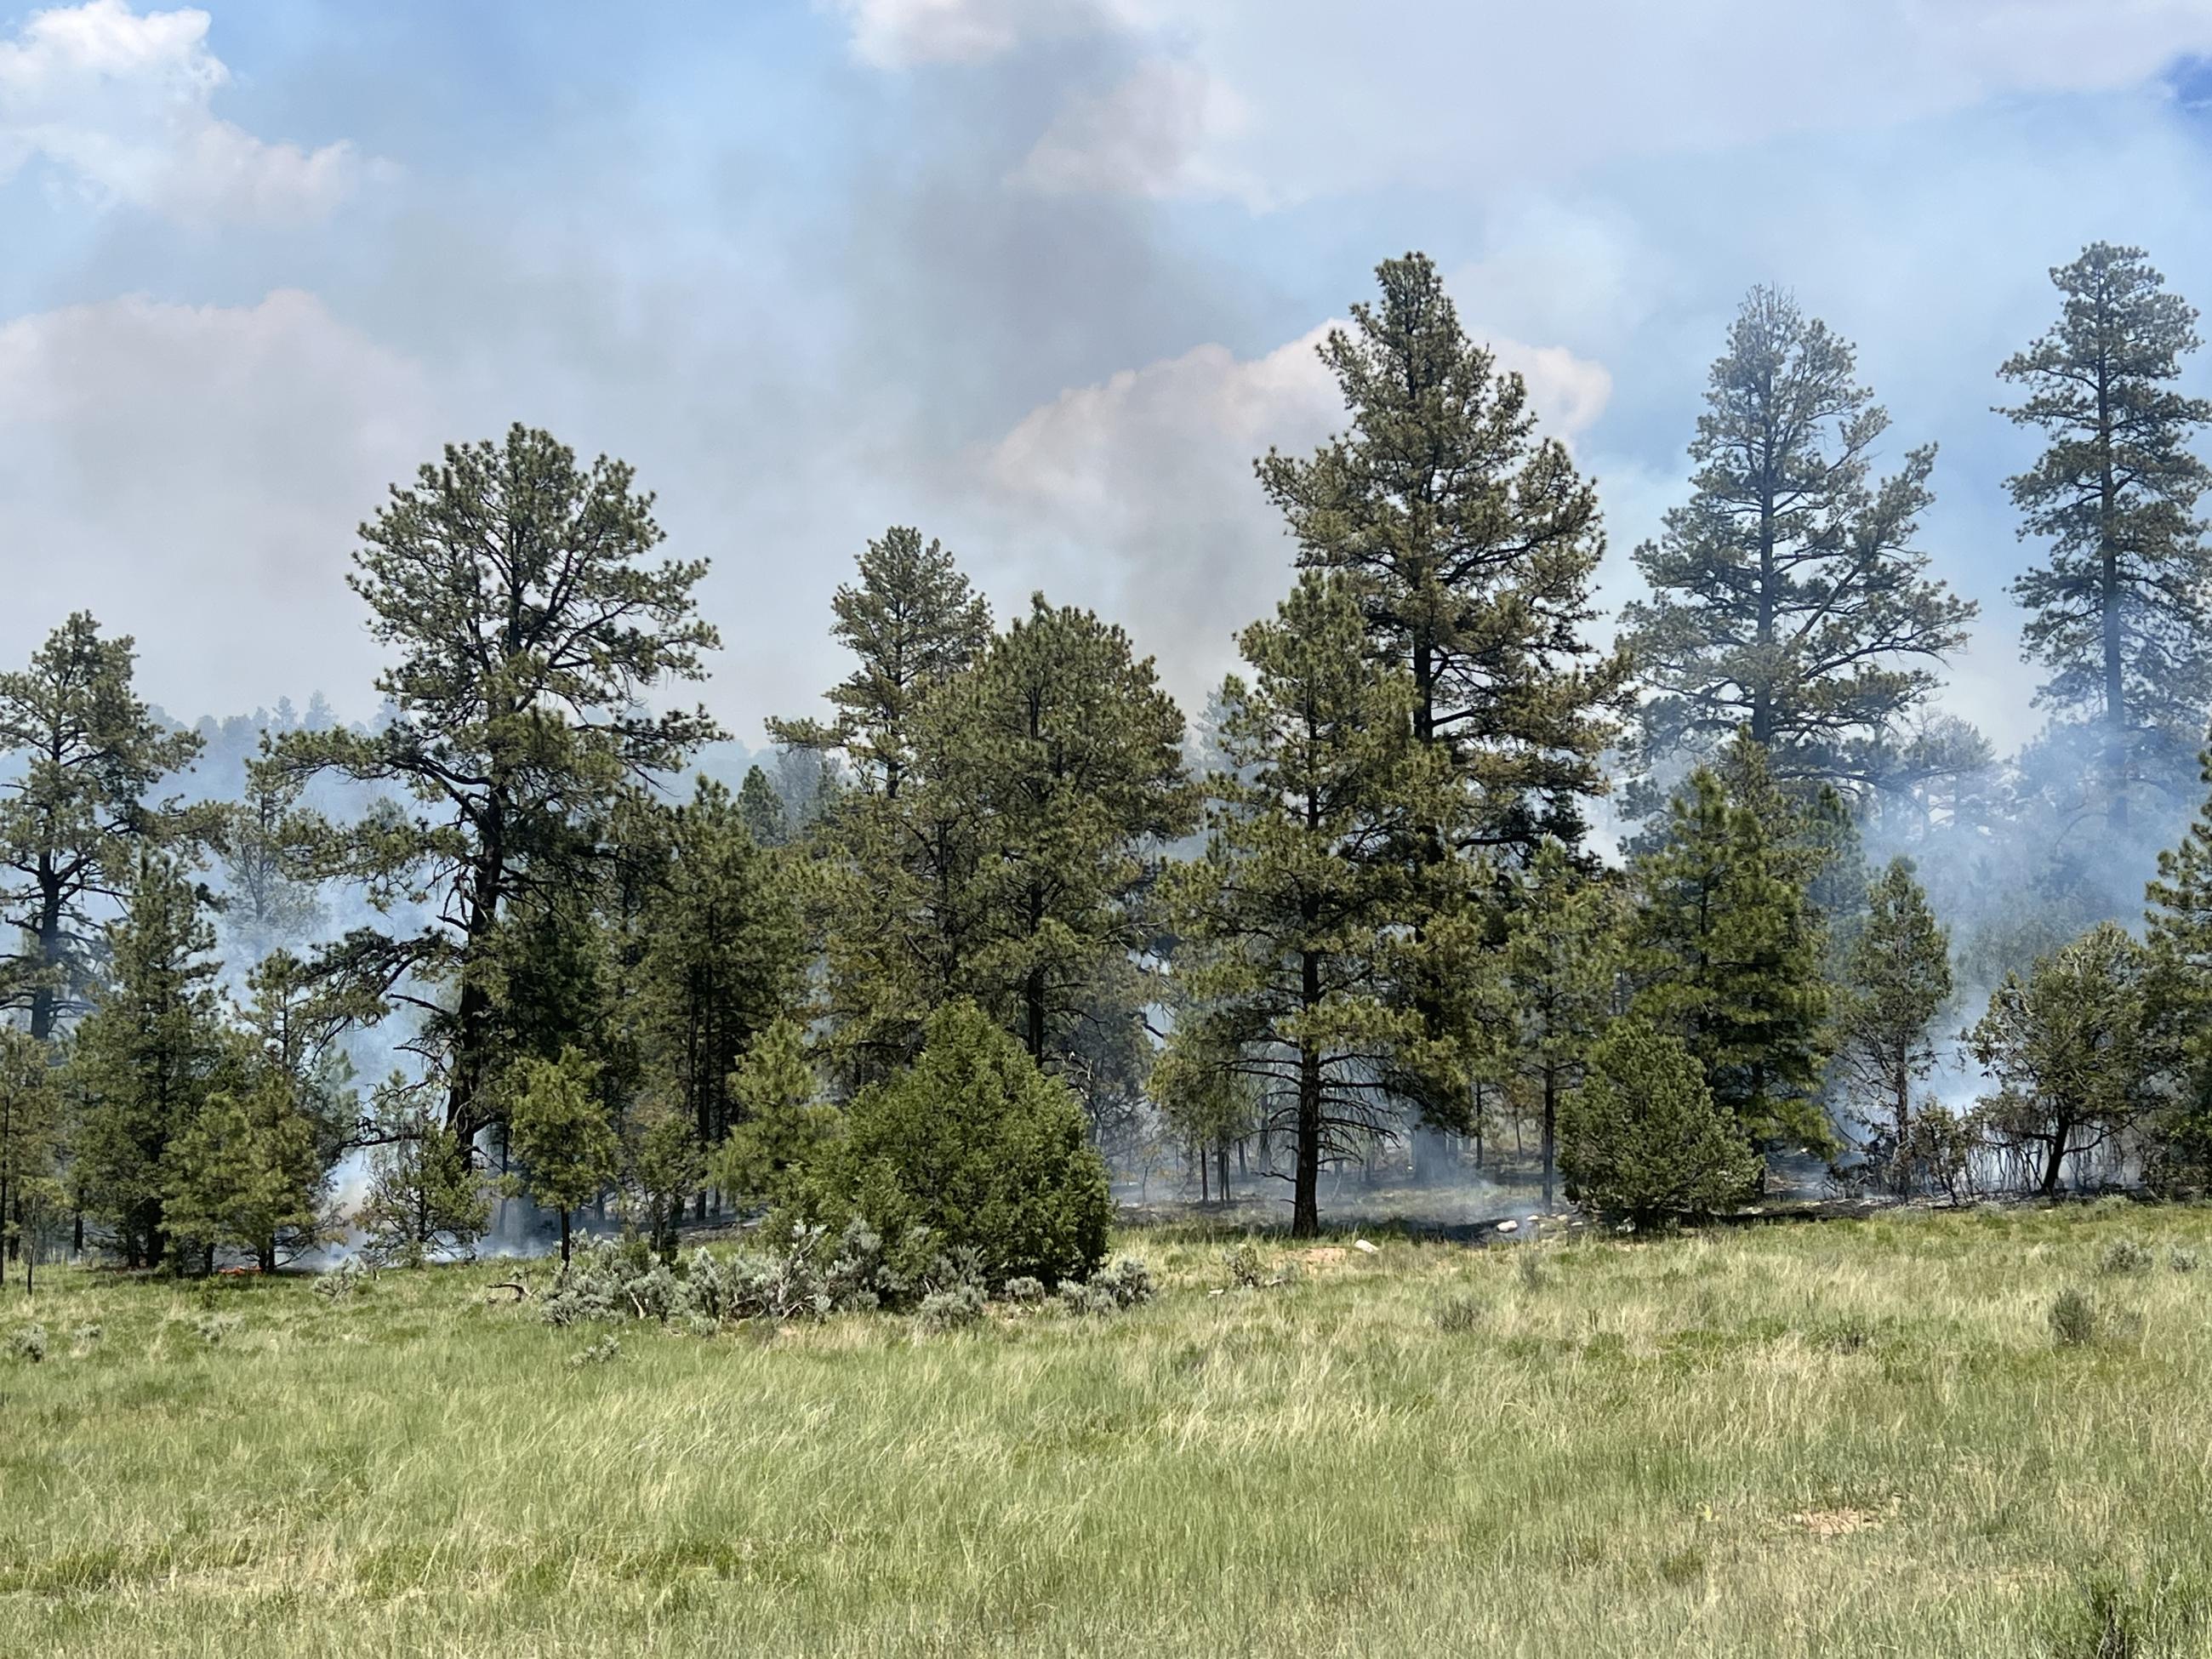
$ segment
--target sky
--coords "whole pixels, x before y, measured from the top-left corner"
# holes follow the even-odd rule
[[[2097,238],[2143,246],[2183,295],[2212,296],[2212,0],[769,0],[617,7],[552,0],[10,7],[0,0],[0,657],[19,662],[72,609],[137,638],[143,694],[185,718],[324,695],[349,719],[372,714],[379,656],[344,579],[360,522],[446,442],[495,436],[515,420],[635,464],[677,555],[711,560],[702,605],[724,635],[704,700],[748,744],[842,674],[827,604],[866,538],[902,523],[943,538],[1006,615],[1038,590],[1121,621],[1188,708],[1234,664],[1234,634],[1288,588],[1291,553],[1251,475],[1255,454],[1315,445],[1343,418],[1313,343],[1371,287],[1376,261],[1418,247],[1439,262],[1468,329],[1528,378],[1540,420],[1597,479],[1607,514],[1607,605],[1635,594],[1631,551],[1686,493],[1684,457],[1706,369],[1747,288],[1777,283],[1859,347],[1860,372],[1893,416],[1887,465],[1923,441],[1942,447],[1921,545],[1983,613],[1945,697],[2008,749],[2040,725],[2007,585],[2029,559],[2002,488],[2035,446],[2002,416],[1996,367],[2057,315],[2047,272]]]

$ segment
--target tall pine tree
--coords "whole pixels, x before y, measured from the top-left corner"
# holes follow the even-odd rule
[[[912,721],[921,699],[976,659],[992,637],[989,608],[938,540],[924,545],[918,529],[895,526],[858,556],[859,584],[840,586],[832,599],[833,635],[860,659],[854,672],[826,695],[836,713],[831,721],[771,720],[770,731],[779,742],[798,748],[842,750],[864,787],[895,798],[911,762]]]
[[[952,691],[946,712],[954,723],[954,750],[939,785],[971,794],[981,807],[985,847],[975,876],[981,925],[973,961],[978,1000],[1000,1016],[1037,1063],[1055,1068],[1085,1022],[1136,1020],[1143,999],[1125,972],[1152,938],[1147,897],[1169,842],[1193,828],[1198,804],[1181,759],[1185,722],[1174,701],[1158,686],[1152,659],[1136,657],[1125,632],[1085,611],[1050,605],[1039,595]]]
[[[1529,851],[1546,832],[1579,842],[1582,802],[1605,788],[1597,758],[1611,738],[1627,665],[1590,643],[1591,587],[1604,545],[1595,494],[1557,440],[1540,439],[1522,378],[1498,371],[1494,355],[1467,337],[1433,262],[1417,252],[1379,265],[1380,303],[1353,305],[1352,330],[1333,330],[1318,349],[1344,394],[1352,426],[1303,460],[1271,451],[1256,470],[1297,542],[1301,566],[1346,571],[1354,578],[1370,650],[1410,677],[1413,736],[1443,752],[1474,800],[1462,841]]]
[[[675,768],[716,729],[702,711],[647,712],[641,695],[656,683],[701,678],[701,653],[718,643],[692,597],[705,562],[649,560],[664,537],[628,465],[602,458],[586,467],[548,434],[514,426],[501,442],[450,447],[363,526],[350,584],[369,606],[371,634],[394,658],[378,682],[391,717],[374,732],[295,731],[280,737],[261,769],[270,777],[333,775],[404,790],[419,815],[386,810],[325,834],[318,854],[321,872],[362,882],[372,903],[390,915],[429,895],[431,919],[419,927],[357,928],[327,959],[328,967],[422,1015],[425,1060],[445,1091],[447,1117],[465,1149],[496,1112],[503,983],[521,957],[501,950],[501,930],[518,900],[535,899],[540,917],[554,917],[558,896],[586,882],[617,804],[627,792]]]
[[[41,1042],[52,1038],[60,1023],[82,1010],[94,978],[101,917],[129,889],[142,846],[191,834],[200,817],[148,795],[163,775],[189,765],[202,746],[198,736],[163,726],[133,689],[134,641],[127,636],[104,640],[89,613],[75,613],[44,642],[26,670],[0,674],[0,747],[15,761],[0,790],[0,913],[21,933],[21,951],[7,960],[0,993],[27,1012],[30,1032]]]
[[[1140,968],[1156,934],[1148,900],[1168,842],[1190,828],[1197,805],[1182,763],[1182,716],[1122,631],[1088,612],[1049,605],[1041,598],[969,669],[934,689],[914,711],[901,788],[864,791],[837,815],[834,852],[814,873],[834,1053],[848,1079],[862,1083],[912,1059],[928,1016],[950,1001],[969,997],[998,1018],[1046,1068],[1079,1085],[1100,1075],[1089,1057],[1134,1046],[1109,1040],[1141,1020],[1146,995]]]
[[[2018,578],[2013,593],[2032,614],[2024,635],[2027,649],[2052,671],[2039,696],[2045,706],[2094,720],[2103,739],[2102,782],[2108,824],[2125,826],[2131,788],[2169,775],[2200,739],[2212,693],[2212,562],[2195,508],[2212,475],[2188,447],[2191,438],[2212,418],[2212,403],[2173,391],[2183,358],[2199,346],[2195,310],[2170,291],[2139,249],[2097,242],[2051,276],[2064,297],[2060,321],[1998,372],[2026,389],[2026,400],[2006,411],[2015,422],[2040,429],[2050,445],[2030,469],[2008,482],[2025,537],[2049,540],[2049,560]]]
[[[1825,783],[1855,791],[1900,781],[1907,727],[1937,684],[1936,667],[1960,642],[1975,608],[1927,574],[1928,556],[1916,547],[1918,519],[1931,501],[1932,446],[1908,452],[1897,474],[1877,480],[1872,468],[1888,418],[1856,379],[1853,349],[1776,289],[1756,288],[1744,301],[1711,375],[1691,453],[1692,498],[1666,515],[1662,536],[1634,554],[1653,598],[1623,607],[1622,623],[1649,696],[1642,706],[1635,757],[1647,774],[1677,753],[1708,759],[1740,729],[1766,750],[1784,784]],[[1922,743],[1905,772],[1937,770],[1952,763]]]
[[[1412,677],[1369,658],[1353,578],[1308,571],[1273,620],[1253,624],[1241,639],[1253,680],[1232,678],[1222,690],[1218,741],[1224,765],[1207,780],[1214,799],[1206,855],[1170,872],[1170,910],[1181,939],[1175,960],[1182,1012],[1155,1087],[1167,1097],[1202,1097],[1223,1068],[1256,1085],[1268,1130],[1293,1144],[1292,1233],[1303,1237],[1319,1230],[1319,1170],[1389,1122],[1376,1079],[1386,1068],[1428,1068],[1431,1037],[1397,993],[1411,957],[1443,948],[1437,936],[1418,936],[1412,923],[1424,913],[1419,870],[1388,855],[1434,823],[1450,821],[1455,781],[1442,751],[1413,738]]]
[[[1256,465],[1263,489],[1284,514],[1303,567],[1344,572],[1352,581],[1370,654],[1408,676],[1412,736],[1449,770],[1459,799],[1402,842],[1365,855],[1418,865],[1422,909],[1407,924],[1437,950],[1418,956],[1392,993],[1423,1026],[1431,1065],[1389,1072],[1386,1085],[1435,1123],[1464,1125],[1472,1107],[1465,1080],[1494,1036],[1469,976],[1429,974],[1486,927],[1486,854],[1526,859],[1546,834],[1579,845],[1587,801],[1607,787],[1599,762],[1625,704],[1627,659],[1593,645],[1591,586],[1605,546],[1595,493],[1558,441],[1539,437],[1525,383],[1466,335],[1434,264],[1416,252],[1378,266],[1379,303],[1353,305],[1351,330],[1333,330],[1319,349],[1351,411],[1351,427],[1303,460],[1272,451]]]
[[[156,1266],[168,1248],[164,1158],[170,1143],[196,1119],[228,1054],[215,988],[214,933],[206,918],[204,897],[171,854],[142,849],[121,915],[106,929],[109,975],[76,1031],[67,1073],[79,1117],[70,1174],[79,1206],[105,1228],[128,1266]]]

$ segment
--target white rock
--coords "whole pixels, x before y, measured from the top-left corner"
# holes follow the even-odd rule
[[[1364,1254],[1373,1254],[1379,1253],[1379,1247],[1374,1243],[1363,1238],[1354,1240],[1353,1248]]]
[[[1496,1231],[1500,1233],[1510,1234],[1517,1231],[1520,1224],[1516,1220],[1510,1219],[1498,1224]]]

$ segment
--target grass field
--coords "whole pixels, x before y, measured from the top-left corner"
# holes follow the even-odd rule
[[[1036,1315],[935,1337],[888,1315],[707,1339],[630,1325],[607,1363],[574,1363],[601,1329],[554,1329],[483,1296],[507,1263],[384,1276],[350,1304],[326,1304],[297,1279],[195,1286],[57,1273],[30,1309],[15,1286],[0,1301],[0,1346],[34,1314],[51,1336],[44,1363],[0,1358],[0,1655],[188,1655],[921,1654],[2131,1655],[2212,1652],[2212,1211],[2104,1206],[1759,1227],[1647,1243],[1597,1238],[1490,1250],[1386,1240],[1379,1254],[1324,1249],[1287,1286],[1226,1291],[1219,1245],[1190,1231],[1129,1237],[1165,1284],[1154,1304],[1109,1320]],[[2067,1287],[2086,1289],[2104,1317],[2098,1340],[2062,1346],[2048,1315]],[[2149,1247],[2148,1267],[2102,1270],[2120,1238]],[[2174,1271],[2173,1247],[2206,1250],[2203,1271]]]

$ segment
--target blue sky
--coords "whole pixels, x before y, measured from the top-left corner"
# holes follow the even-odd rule
[[[1563,0],[1545,7],[1393,0],[753,0],[739,5],[222,3],[188,11],[111,0],[34,12],[0,7],[0,545],[10,577],[0,653],[14,660],[74,606],[140,638],[147,691],[173,712],[229,711],[322,689],[347,714],[368,713],[375,657],[343,580],[354,525],[437,446],[524,420],[635,462],[678,551],[714,560],[706,601],[726,639],[708,701],[745,739],[836,677],[826,602],[864,538],[902,521],[945,538],[1005,610],[1037,586],[1121,619],[1189,701],[1229,665],[1232,632],[1279,597],[1289,557],[1249,476],[1258,450],[1313,443],[1338,417],[1310,338],[1367,289],[1377,258],[1420,246],[1443,265],[1467,322],[1529,377],[1541,415],[1601,480],[1613,537],[1607,597],[1633,590],[1627,551],[1677,499],[1703,373],[1745,288],[1778,281],[1852,340],[1904,448],[1942,444],[1925,547],[1985,613],[1950,697],[2007,744],[2035,728],[2005,584],[2025,560],[2001,486],[2030,444],[1996,414],[1995,366],[2055,313],[2045,271],[2096,236],[2143,244],[2185,295],[2212,296],[2212,0]]]

